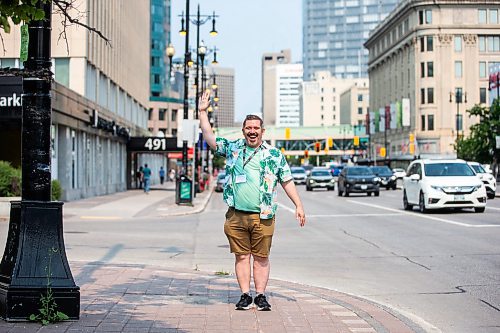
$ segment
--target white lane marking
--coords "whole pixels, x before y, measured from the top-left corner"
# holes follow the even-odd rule
[[[386,210],[414,216],[426,219],[435,220],[437,221],[459,226],[466,227],[480,228],[485,227],[500,227],[500,225],[475,225],[464,223],[454,221],[440,218],[423,214],[404,211],[399,210],[378,205],[360,202],[352,200],[346,200],[349,202],[376,208]]]
[[[295,209],[289,207],[285,205],[278,202],[277,204],[281,207],[290,212],[294,214],[295,214]]]
[[[363,217],[382,216],[398,216],[405,215],[402,213],[382,213],[378,214],[374,213],[369,213],[367,214],[340,214],[320,215],[310,215],[306,216],[309,218],[326,217]]]
[[[490,209],[495,210],[499,210],[500,212],[500,208],[492,207],[488,207],[487,205],[486,209],[489,210]]]
[[[121,218],[122,217],[114,216],[80,216],[80,219],[87,220],[116,220]]]

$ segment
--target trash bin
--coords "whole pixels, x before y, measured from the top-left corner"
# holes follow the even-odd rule
[[[188,204],[192,203],[192,180],[190,179],[185,175],[180,175],[176,180],[176,204],[184,204],[188,203]]]

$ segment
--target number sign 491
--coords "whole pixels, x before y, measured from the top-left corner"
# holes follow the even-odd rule
[[[144,145],[144,147],[152,151],[162,150],[166,150],[166,139],[164,138],[149,138]]]

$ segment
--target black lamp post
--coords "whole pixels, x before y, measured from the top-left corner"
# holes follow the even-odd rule
[[[39,297],[48,293],[48,281],[59,310],[73,319],[79,319],[80,299],[79,288],[75,285],[66,256],[62,228],[62,202],[51,202],[50,128],[51,124],[51,85],[53,77],[51,71],[51,3],[39,0],[36,6],[44,12],[44,19],[30,22],[28,26],[29,33],[28,60],[24,62],[25,74],[23,85],[22,109],[22,201],[12,202],[10,214],[9,230],[6,246],[0,267],[0,316],[6,320],[26,320],[32,314],[38,313],[41,306]]]
[[[462,103],[467,103],[467,93],[462,93],[462,89],[460,88],[456,88],[454,96],[455,97],[456,109],[456,154],[458,159],[459,157],[459,131],[462,129],[463,132],[463,121],[461,121],[461,116],[459,110],[459,104]],[[451,103],[453,102],[452,98],[454,93],[450,92],[450,98],[449,102]]]

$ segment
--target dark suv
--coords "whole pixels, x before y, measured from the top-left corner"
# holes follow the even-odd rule
[[[389,167],[385,166],[371,166],[370,168],[375,175],[380,178],[380,180],[379,185],[384,187],[388,190],[391,189],[396,190],[397,186],[397,178],[393,173],[393,172]]]
[[[369,197],[373,193],[377,196],[379,196],[379,184],[380,178],[373,173],[369,167],[365,166],[349,166],[344,168],[341,172],[337,181],[338,185],[338,195],[342,196],[343,193],[346,197],[351,193],[366,193]]]

